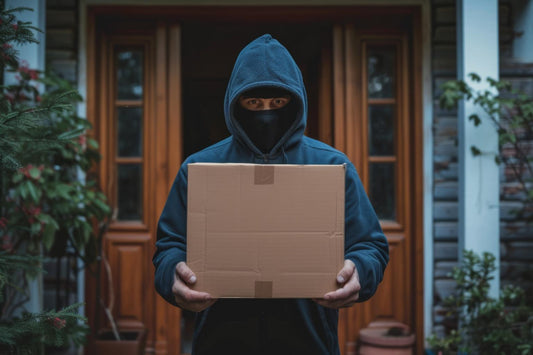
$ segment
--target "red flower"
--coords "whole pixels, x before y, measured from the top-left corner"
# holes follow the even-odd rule
[[[28,206],[30,207],[22,207],[23,212],[28,216],[28,221],[31,225],[32,224],[35,222],[35,218],[33,217],[39,216],[41,213],[41,207],[32,205]]]
[[[66,325],[66,320],[62,319],[58,317],[57,317],[49,319],[53,326],[57,329],[61,329],[65,327]]]
[[[18,30],[18,24],[12,24],[13,29],[16,31]]]
[[[29,214],[33,216],[37,216],[40,215],[41,211],[41,207],[37,206],[31,206],[29,209]]]
[[[0,228],[2,228],[6,227],[8,221],[6,217],[1,217],[0,220]]]
[[[22,60],[18,69],[19,72],[28,74],[30,73],[29,64],[26,60]]]
[[[86,150],[87,146],[87,138],[86,134],[83,134],[78,137],[78,142],[80,145],[83,152]]]
[[[4,49],[7,49],[12,48],[12,45],[9,43],[4,43],[3,46]]]
[[[7,92],[6,94],[5,92],[5,95],[9,102],[10,101],[12,103],[13,103],[15,98],[13,93],[11,93]]]
[[[38,74],[37,70],[29,70],[28,75],[29,73],[30,78],[34,80],[38,79]]]
[[[0,249],[5,250],[9,252],[12,251],[13,245],[13,244],[10,239],[9,235],[4,235],[2,238],[2,242],[0,246]]]
[[[35,99],[37,102],[41,102],[42,99],[41,96],[37,95],[35,98]]]
[[[31,177],[29,172],[33,167],[33,165],[31,164],[29,164],[25,167],[23,167],[19,169],[19,172],[23,174],[24,174],[25,177],[29,178]]]

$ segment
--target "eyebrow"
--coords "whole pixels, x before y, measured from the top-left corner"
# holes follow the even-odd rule
[[[241,95],[239,99],[246,99],[251,98],[262,99],[285,98],[289,98],[292,96],[288,95],[276,95],[270,96],[252,95]]]

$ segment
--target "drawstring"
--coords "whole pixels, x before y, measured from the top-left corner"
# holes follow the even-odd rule
[[[283,145],[281,148],[282,151],[283,163],[288,164],[288,156],[287,156]]]
[[[272,159],[274,158],[267,154],[256,155],[255,153],[251,151],[252,159],[252,161],[255,161],[256,157],[257,159],[261,159],[263,164],[265,164],[269,162],[267,161],[274,160]],[[280,154],[282,158],[282,163],[287,164],[288,164],[288,157],[283,146],[281,148],[281,154]]]

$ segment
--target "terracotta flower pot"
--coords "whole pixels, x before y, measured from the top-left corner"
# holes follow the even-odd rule
[[[138,330],[128,330],[119,332],[121,340],[116,340],[111,330],[107,330],[99,333],[98,337],[94,342],[93,348],[94,354],[105,355],[117,355],[121,354],[144,355],[147,333],[145,329]]]
[[[409,327],[405,324],[394,322],[383,322],[372,324],[367,328],[360,330],[360,342],[359,355],[413,355],[413,347],[415,340],[415,335],[411,333]]]

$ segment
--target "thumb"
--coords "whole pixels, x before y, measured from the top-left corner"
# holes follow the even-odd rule
[[[352,277],[355,268],[355,264],[350,260],[345,260],[343,268],[340,271],[337,276],[337,282],[341,284],[344,283]]]
[[[189,268],[185,262],[179,262],[176,267],[176,271],[178,275],[185,283],[190,284],[194,284],[196,281],[196,277],[193,271]]]

